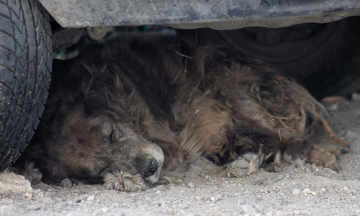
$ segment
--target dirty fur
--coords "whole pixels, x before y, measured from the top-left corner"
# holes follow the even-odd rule
[[[104,182],[111,188],[129,191],[146,189],[144,185],[148,186],[158,181],[161,170],[161,176],[186,170],[190,163],[201,155],[220,165],[229,163],[248,152],[266,154],[259,163],[264,163],[278,155],[285,155],[292,160],[305,159],[311,147],[308,138],[314,125],[320,120],[319,111],[326,112],[323,106],[318,102],[302,87],[293,80],[281,75],[271,67],[259,61],[246,58],[240,54],[207,46],[198,48],[194,46],[185,45],[178,48],[162,48],[134,42],[124,49],[113,45],[101,45],[92,47],[84,51],[77,59],[55,62],[50,94],[41,123],[25,155],[26,160],[30,161],[43,173],[43,181],[58,185],[65,177],[77,182]],[[156,165],[149,165],[150,161]]]

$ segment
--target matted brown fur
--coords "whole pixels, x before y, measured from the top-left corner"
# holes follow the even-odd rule
[[[313,126],[319,119],[318,110],[325,110],[305,89],[289,78],[282,76],[269,66],[258,61],[245,58],[240,54],[208,47],[179,49],[154,47],[148,44],[132,43],[126,49],[107,45],[91,47],[74,60],[55,62],[50,94],[40,126],[26,154],[27,160],[34,161],[36,166],[44,175],[43,180],[50,183],[58,183],[65,178],[86,182],[105,182],[111,188],[127,190],[132,186],[142,190],[148,185],[157,181],[160,174],[185,170],[191,162],[201,155],[210,158],[219,165],[228,163],[248,152],[259,153],[269,156],[276,153],[290,155],[292,159],[304,159],[310,150],[311,144],[307,139]],[[133,183],[126,183],[127,178]]]

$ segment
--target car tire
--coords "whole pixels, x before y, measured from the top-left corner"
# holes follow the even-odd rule
[[[52,41],[50,21],[50,17],[40,3],[34,0],[6,0],[0,2],[0,171],[2,171],[16,161],[19,156],[25,149],[39,123],[46,102],[51,79],[52,59]]]

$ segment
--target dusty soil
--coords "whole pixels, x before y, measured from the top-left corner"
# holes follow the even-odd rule
[[[1,196],[0,203],[0,215],[278,215],[360,215],[360,102],[341,101],[337,102],[324,104],[329,111],[332,126],[339,137],[351,143],[350,152],[340,155],[338,162],[342,169],[339,173],[323,167],[308,164],[304,167],[296,168],[290,164],[283,164],[283,171],[275,173],[267,172],[263,169],[253,175],[243,178],[230,178],[216,177],[217,170],[211,163],[204,159],[200,159],[183,178],[177,179],[175,184],[160,185],[141,193],[128,193],[105,189],[102,185],[77,185],[70,188],[41,184],[33,186],[33,193],[16,194],[9,191]],[[325,148],[342,148],[328,137],[324,131],[318,130],[314,141]]]

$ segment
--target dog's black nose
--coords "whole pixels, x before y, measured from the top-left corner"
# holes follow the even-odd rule
[[[144,169],[143,174],[144,177],[148,177],[154,174],[158,169],[158,165],[157,161],[153,158],[148,158],[148,159],[144,161],[144,167],[143,165]]]

